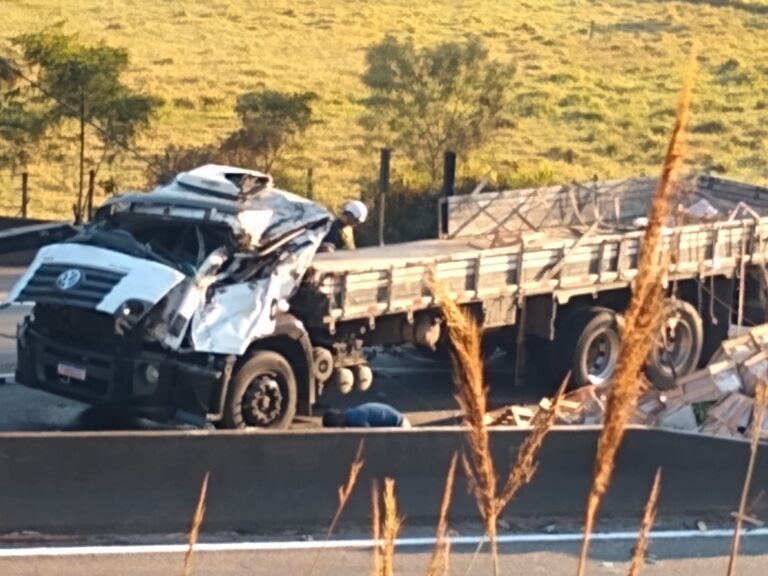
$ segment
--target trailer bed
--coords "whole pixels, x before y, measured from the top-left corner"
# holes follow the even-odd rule
[[[330,325],[345,320],[374,319],[382,315],[412,312],[435,305],[425,281],[430,269],[459,303],[495,301],[505,306],[517,306],[527,297],[548,293],[562,303],[576,296],[629,287],[636,274],[645,231],[641,226],[632,226],[626,219],[638,216],[638,198],[636,193],[632,198],[635,213],[625,211],[625,218],[612,223],[593,218],[566,225],[556,222],[537,231],[516,229],[492,230],[480,235],[428,240],[317,255],[304,281],[303,291],[315,293],[309,323]],[[765,263],[768,220],[764,198],[768,198],[768,190],[749,187],[750,195],[759,199],[757,211],[729,215],[726,211],[735,208],[745,195],[740,189],[733,193],[734,183],[708,178],[706,193],[696,198],[706,198],[722,212],[719,220],[672,226],[665,229],[664,239],[675,260],[667,271],[667,279],[676,280],[733,274],[747,264]],[[647,187],[649,206],[653,187]]]

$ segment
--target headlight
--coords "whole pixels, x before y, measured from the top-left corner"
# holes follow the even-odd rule
[[[119,309],[119,314],[126,318],[137,319],[144,315],[144,313],[148,311],[151,305],[151,303],[136,299],[129,299],[122,304]]]

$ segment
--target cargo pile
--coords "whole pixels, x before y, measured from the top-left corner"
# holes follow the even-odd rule
[[[756,386],[761,381],[768,381],[768,324],[753,328],[745,334],[723,342],[706,368],[678,379],[675,387],[668,390],[658,390],[647,381],[642,382],[642,389],[630,423],[681,430],[696,431],[721,437],[738,438],[749,437],[752,433]],[[602,424],[607,397],[607,385],[583,387],[568,393],[562,398],[558,407],[556,424],[567,425]],[[509,406],[485,415],[487,425],[503,425],[528,426],[535,415],[536,410],[518,406]],[[768,440],[768,410],[766,410],[760,436]],[[547,409],[550,405],[550,400],[544,399],[538,409]]]

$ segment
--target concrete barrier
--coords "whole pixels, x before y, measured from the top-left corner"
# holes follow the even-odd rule
[[[343,516],[344,523],[367,526],[370,519],[370,486],[373,478],[395,477],[400,505],[410,525],[434,525],[450,457],[465,442],[460,430],[414,429],[402,431],[319,431],[278,433],[178,432],[29,434],[13,433],[0,435],[0,532],[33,530],[45,533],[111,534],[177,532],[187,529],[205,471],[211,472],[205,528],[209,530],[273,531],[325,526],[335,512],[338,488],[344,481],[360,441],[364,441],[365,467]],[[630,429],[619,455],[617,470],[601,514],[609,516],[638,517],[648,495],[654,472],[659,465],[664,471],[660,505],[661,515],[716,513],[725,514],[736,509],[748,456],[747,443],[657,430]],[[554,430],[544,444],[537,476],[507,511],[510,516],[581,518],[591,480],[598,431],[594,429]],[[505,473],[525,436],[524,431],[499,429],[492,432],[493,449],[500,475]],[[453,521],[477,520],[477,513],[461,473],[450,512]],[[753,486],[768,484],[768,458],[759,459]]]

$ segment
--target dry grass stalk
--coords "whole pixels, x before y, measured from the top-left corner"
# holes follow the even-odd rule
[[[483,376],[482,334],[475,320],[461,311],[442,284],[435,278],[434,271],[430,271],[427,282],[440,307],[448,333],[455,384],[457,391],[456,398],[466,420],[469,452],[462,455],[462,464],[466,473],[471,493],[475,498],[490,544],[495,571],[498,575],[497,521],[501,513],[521,488],[530,482],[536,470],[536,458],[544,439],[554,423],[558,405],[566,385],[567,379],[563,382],[548,410],[538,413],[533,423],[532,432],[521,447],[515,465],[509,473],[502,491],[499,496],[497,475],[491,453],[488,429],[485,419],[487,408],[487,391]],[[476,553],[470,566],[475,562]],[[482,548],[482,540],[477,552]]]
[[[339,502],[334,516],[325,536],[325,542],[329,540],[337,524],[351,494],[355,486],[359,475],[363,467],[364,463],[362,458],[364,442],[361,440],[354,460],[350,467],[349,473],[346,481],[344,485],[338,488],[338,498]],[[320,548],[316,555],[311,568],[309,574],[313,574],[320,556],[324,549]]]
[[[447,533],[448,523],[447,518],[452,498],[455,475],[457,463],[457,454],[454,452],[449,468],[441,504],[440,513],[436,535],[436,542],[434,551],[427,572],[427,576],[436,576],[441,569],[443,574],[447,574],[449,563],[449,555],[450,543],[447,537]]]
[[[539,410],[531,423],[532,429],[530,433],[526,438],[519,450],[514,467],[510,470],[500,497],[499,508],[503,509],[513,500],[521,488],[530,483],[538,467],[537,460],[539,452],[545,438],[555,423],[558,408],[570,377],[570,372],[562,382],[555,396],[546,410]]]
[[[659,183],[652,203],[648,226],[646,230],[636,283],[622,333],[623,337],[615,374],[608,398],[603,429],[600,437],[592,487],[588,499],[583,541],[577,575],[584,576],[590,537],[602,499],[610,483],[614,467],[616,454],[623,439],[625,426],[634,407],[639,390],[639,374],[646,360],[661,313],[663,300],[662,265],[668,256],[662,253],[663,245],[662,232],[670,214],[685,150],[685,131],[688,121],[692,87],[694,57],[690,63],[679,99],[675,123],[666,154]]]
[[[648,536],[655,522],[659,492],[660,492],[661,470],[659,467],[656,473],[652,489],[645,507],[641,528],[635,548],[628,576],[638,576],[643,565],[648,547]]]
[[[194,548],[197,542],[204,517],[206,507],[208,483],[210,473],[206,471],[201,487],[198,501],[188,537],[188,548],[184,560],[182,572],[182,576],[189,576],[191,573],[191,567]]]
[[[383,544],[381,568],[381,576],[393,576],[394,564],[395,541],[402,525],[403,519],[398,515],[397,508],[397,503],[395,493],[395,480],[391,478],[385,478],[384,492],[383,496],[384,508],[384,516],[382,529],[383,535]]]
[[[381,535],[381,522],[379,500],[380,497],[378,487],[375,479],[372,484],[372,534],[374,542],[374,576],[380,576],[382,573],[382,546],[380,541]]]
[[[759,382],[756,392],[756,399],[754,407],[751,437],[750,442],[750,457],[744,481],[740,502],[729,559],[728,576],[733,576],[735,572],[735,565],[739,550],[742,525],[746,514],[746,508],[748,496],[750,490],[763,422],[766,407],[768,403],[768,383]]]
[[[456,399],[467,423],[466,431],[469,447],[469,454],[462,454],[462,464],[467,476],[471,492],[474,496],[490,542],[494,563],[497,567],[497,522],[500,511],[497,493],[497,478],[493,460],[491,455],[488,429],[484,419],[487,408],[487,390],[484,384],[480,328],[474,319],[461,311],[442,284],[435,277],[434,272],[430,271],[427,280],[428,285],[439,304],[448,333],[455,384],[457,390]]]

